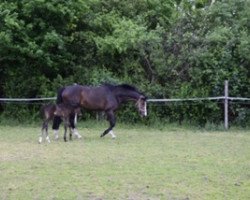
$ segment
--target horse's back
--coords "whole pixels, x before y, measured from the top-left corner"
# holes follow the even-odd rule
[[[115,100],[109,88],[103,86],[93,87],[95,86],[91,86],[73,85],[75,86],[71,86],[65,87],[65,88],[62,94],[63,99],[64,103],[76,104],[74,105],[79,106],[80,106],[87,109],[94,110],[104,110],[112,104]]]

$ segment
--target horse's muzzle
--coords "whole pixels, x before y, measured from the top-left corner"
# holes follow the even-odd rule
[[[147,115],[147,111],[146,110],[144,111],[140,111],[140,116],[142,117],[146,117]]]

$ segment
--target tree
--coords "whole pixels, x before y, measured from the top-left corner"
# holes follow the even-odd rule
[[[199,0],[126,0],[122,1],[114,0],[89,0],[65,1],[57,0],[53,1],[41,0],[27,1],[10,0],[12,1],[0,1],[0,95],[7,97],[25,97],[54,96],[59,87],[75,83],[96,85],[105,82],[119,83],[124,82],[133,84],[145,91],[149,97],[166,98],[208,96],[218,96],[222,94],[223,83],[226,78],[230,81],[230,95],[241,96],[249,96],[250,77],[249,20],[249,1]],[[168,116],[173,119],[190,119],[194,121],[216,121],[220,121],[220,106],[214,102],[210,104],[193,106],[188,105],[158,108],[152,108],[151,116],[163,117]],[[5,112],[9,111],[15,114],[21,110],[12,105],[4,108]],[[239,113],[239,108],[232,108],[236,118]],[[132,112],[124,112],[127,117]]]

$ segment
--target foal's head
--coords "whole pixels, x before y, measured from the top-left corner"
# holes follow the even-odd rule
[[[62,104],[58,104],[57,103],[56,108],[54,112],[54,115],[61,117],[69,117],[70,114],[74,113],[74,108],[70,107],[72,106],[67,105],[60,103]]]

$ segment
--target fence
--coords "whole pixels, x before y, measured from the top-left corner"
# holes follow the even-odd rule
[[[228,81],[225,81],[224,86],[224,96],[210,97],[194,98],[176,99],[148,99],[147,101],[148,103],[153,102],[151,103],[158,102],[176,102],[195,101],[214,100],[223,100],[224,104],[224,128],[227,130],[229,126],[228,119],[228,113],[229,101],[250,101],[250,98],[235,97],[231,97],[229,96]],[[48,98],[28,98],[30,99],[22,98],[0,98],[0,103],[1,101],[6,102],[28,102],[43,101],[47,101],[56,100],[56,97],[50,97]]]

